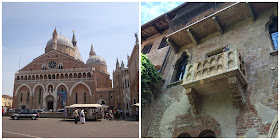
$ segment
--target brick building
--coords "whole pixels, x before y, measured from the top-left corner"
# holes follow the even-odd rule
[[[116,67],[116,68],[113,72],[113,80],[115,99],[115,107],[116,107],[123,110],[123,116],[125,116],[127,111],[129,112],[129,115],[135,115],[135,113],[136,109],[131,106],[134,104],[139,103],[139,50],[139,43],[138,39],[137,34],[135,34],[136,40],[136,42],[132,52],[131,57],[127,56],[128,62],[127,69],[125,66],[122,60],[121,66],[119,66],[119,62],[117,58]]]
[[[278,10],[277,3],[185,3],[141,26],[141,33],[142,43],[141,45],[142,53],[147,55],[151,62],[156,66],[164,80],[164,84],[161,90],[161,96],[145,106],[142,110],[142,137],[254,137],[278,137],[278,34]]]
[[[14,99],[13,108],[26,109],[50,109],[57,110],[73,104],[95,103],[104,104],[109,106],[113,106],[114,100],[112,82],[107,71],[106,61],[102,57],[97,55],[94,51],[93,45],[91,45],[88,59],[85,63],[83,62],[77,46],[77,41],[74,33],[73,36],[72,41],[66,37],[57,35],[56,28],[53,33],[53,37],[46,43],[45,53],[36,58],[31,62],[18,71],[15,75],[14,90],[13,95]]]
[[[8,95],[2,95],[2,107],[6,107],[10,109],[12,108],[13,99],[14,98]]]

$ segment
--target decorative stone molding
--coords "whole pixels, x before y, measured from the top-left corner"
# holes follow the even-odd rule
[[[182,86],[191,94],[186,94],[191,97],[189,97],[189,101],[192,105],[193,111],[195,114],[199,113],[199,106],[201,97],[199,96],[214,94],[221,92],[231,93],[234,100],[233,104],[237,107],[244,107],[246,103],[244,96],[244,88],[247,84],[246,73],[246,69],[245,64],[242,58],[236,49],[232,49],[227,51],[204,59],[196,62],[190,63],[186,66],[185,74],[184,76]]]

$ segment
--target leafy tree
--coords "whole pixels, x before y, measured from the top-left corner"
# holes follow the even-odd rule
[[[161,80],[162,79],[159,73],[154,66],[147,57],[146,55],[141,54],[141,90],[142,104],[143,106],[146,102],[150,102],[154,97],[153,91],[156,89],[157,85]]]

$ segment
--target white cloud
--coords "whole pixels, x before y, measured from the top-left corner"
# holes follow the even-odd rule
[[[141,4],[141,25],[142,25],[155,18],[173,9],[183,3],[175,2],[146,2]]]

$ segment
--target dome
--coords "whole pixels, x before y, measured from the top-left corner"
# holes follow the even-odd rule
[[[74,49],[73,44],[70,39],[66,38],[68,37],[61,36],[57,36],[57,45],[62,45],[70,47]],[[53,41],[53,38],[51,39],[47,42],[46,46],[51,46]]]
[[[106,60],[105,62],[104,58],[101,58],[103,57],[96,55],[91,56],[87,61],[86,64],[88,65],[95,64],[99,64],[106,65]]]

